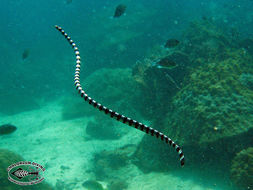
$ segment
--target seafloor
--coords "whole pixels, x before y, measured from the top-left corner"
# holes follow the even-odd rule
[[[128,133],[123,137],[117,140],[97,140],[89,139],[85,133],[85,129],[89,121],[93,121],[94,117],[87,117],[69,120],[62,120],[62,106],[60,101],[58,102],[52,102],[40,109],[21,113],[14,115],[1,117],[1,122],[7,122],[18,123],[18,130],[10,135],[6,136],[1,136],[1,148],[5,148],[21,155],[27,161],[37,162],[47,169],[44,173],[45,181],[53,186],[57,189],[67,189],[84,190],[82,183],[89,179],[94,179],[94,174],[91,172],[93,163],[91,160],[94,153],[104,150],[111,150],[118,149],[128,144],[137,144],[142,140],[143,133],[131,128],[127,129]],[[118,177],[128,183],[127,190],[158,190],[162,189],[170,190],[232,190],[231,184],[226,180],[210,168],[210,170],[204,172],[191,170],[186,167],[171,172],[165,173],[154,172],[148,173],[144,173],[137,168],[133,163],[117,171]],[[107,181],[99,181],[106,189]],[[124,125],[119,127],[125,127]]]

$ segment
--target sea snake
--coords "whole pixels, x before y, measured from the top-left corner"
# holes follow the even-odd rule
[[[160,132],[137,121],[125,116],[118,113],[104,106],[97,102],[86,94],[81,85],[79,80],[80,80],[81,59],[80,54],[78,48],[74,42],[68,34],[60,27],[56,25],[55,27],[68,41],[74,50],[76,58],[76,65],[74,82],[76,89],[83,99],[91,105],[100,111],[104,112],[106,115],[110,115],[110,117],[122,122],[122,123],[126,124],[146,133],[161,139],[161,140],[165,142],[174,148],[178,154],[180,159],[180,162],[181,166],[184,166],[185,160],[183,152],[181,148],[171,139],[167,136]]]

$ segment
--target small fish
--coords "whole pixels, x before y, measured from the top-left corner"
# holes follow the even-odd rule
[[[26,49],[23,51],[22,58],[24,60],[28,57],[30,53],[29,49]]]
[[[171,39],[167,40],[166,44],[164,46],[167,48],[171,48],[177,46],[179,43],[180,42],[176,39]]]
[[[3,124],[5,125],[1,125],[0,128],[0,135],[4,135],[12,133],[17,129],[14,125],[8,124]]]
[[[169,56],[163,58],[156,60],[158,61],[153,62],[152,66],[153,66],[160,69],[171,69],[176,67],[178,65],[172,60],[171,60]]]
[[[126,8],[126,6],[122,4],[121,4],[117,6],[115,10],[114,17],[115,18],[122,16],[125,12]]]
[[[205,21],[209,19],[207,17],[203,15],[201,18],[203,19],[201,20],[205,20]]]

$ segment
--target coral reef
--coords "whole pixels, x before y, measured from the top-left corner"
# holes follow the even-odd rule
[[[6,169],[11,165],[15,163],[20,161],[24,161],[24,159],[20,156],[8,150],[4,149],[0,149],[0,184],[1,190],[26,190],[24,189],[33,190],[52,190],[52,188],[44,182],[41,183],[36,185],[30,186],[21,186],[13,183],[8,180],[8,174]]]
[[[229,58],[222,61],[218,61],[209,63],[204,66],[197,69],[189,75],[188,84],[173,98],[173,106],[176,110],[172,113],[170,112],[165,123],[170,125],[171,127],[166,130],[170,134],[182,144],[196,144],[201,146],[202,143],[213,142],[228,137],[234,136],[247,132],[253,125],[252,111],[253,103],[253,95],[252,90],[242,86],[239,79],[242,73],[248,72],[253,73],[253,70],[250,66],[251,59],[244,55],[241,50],[231,51]]]
[[[208,20],[197,21],[191,22],[190,27],[185,31],[184,36],[185,40],[184,40],[180,50],[187,54],[196,66],[219,59],[226,59],[230,55],[226,53],[230,51],[230,47],[235,47],[236,43],[232,39],[227,36],[223,30],[212,21]]]
[[[171,99],[171,105],[167,107],[167,116],[153,121],[155,128],[163,131],[184,148],[188,163],[194,160],[198,163],[206,164],[210,161],[218,162],[230,159],[237,152],[247,147],[251,143],[250,138],[252,134],[253,122],[253,93],[251,88],[249,88],[250,80],[248,76],[253,74],[253,70],[252,66],[253,58],[242,49],[236,48],[235,42],[232,42],[223,32],[218,30],[214,24],[209,22],[197,23],[192,24],[184,36],[187,37],[181,49],[189,58],[192,64],[193,64],[189,75],[187,75],[181,88]],[[145,135],[135,154],[141,161],[136,164],[147,172],[150,168],[150,162],[154,163],[152,170],[166,170],[164,163],[172,163],[164,154],[169,150],[162,145],[158,145]],[[166,104],[169,98],[167,100],[161,99],[161,104]],[[152,146],[145,146],[148,142],[152,141]],[[221,163],[222,165],[227,166],[227,163]],[[245,73],[247,73],[247,79],[245,80]],[[167,86],[167,91],[171,90]],[[203,153],[202,157],[198,156]],[[152,155],[148,154],[150,151]]]
[[[237,154],[236,155],[232,162],[230,173],[231,173],[231,180],[239,187],[243,189],[253,189],[253,147],[251,147],[246,149],[245,149],[240,152]]]

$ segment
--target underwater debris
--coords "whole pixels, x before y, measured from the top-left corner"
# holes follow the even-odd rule
[[[23,60],[27,59],[28,55],[29,57],[30,51],[29,49],[25,49],[22,54],[22,58]]]
[[[76,89],[82,98],[95,108],[105,113],[105,114],[110,116],[110,117],[127,125],[135,128],[159,139],[159,138],[167,144],[168,144],[174,148],[178,154],[181,166],[184,166],[185,161],[183,152],[181,148],[170,138],[161,132],[137,121],[125,116],[118,113],[104,106],[97,102],[86,94],[82,87],[80,83],[80,77],[81,59],[79,50],[74,42],[62,28],[56,25],[55,27],[68,41],[70,45],[71,45],[75,52],[76,60],[76,64],[75,77],[74,82]]]
[[[5,125],[1,125],[0,128],[0,135],[4,135],[13,133],[17,128],[13,125],[9,124],[3,124]]]
[[[169,39],[169,41],[168,39],[165,45],[163,46],[167,48],[172,48],[177,46],[179,43],[180,42],[176,39]]]
[[[117,18],[121,16],[125,13],[126,7],[126,5],[121,4],[117,6],[115,10],[114,17],[115,18]]]

